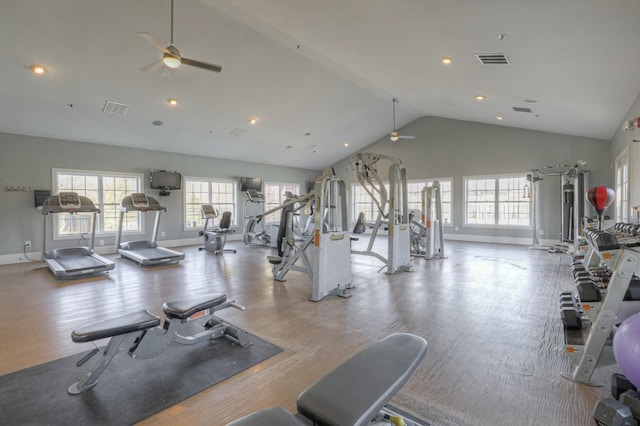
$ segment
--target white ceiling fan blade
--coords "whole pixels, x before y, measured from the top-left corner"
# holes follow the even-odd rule
[[[146,72],[158,69],[162,66],[163,63],[162,60],[158,60],[151,63],[140,68],[140,71],[145,72]]]
[[[167,53],[169,53],[167,49],[157,37],[153,34],[145,32],[138,32],[137,34],[144,39],[156,47],[159,51]]]
[[[415,139],[415,136],[399,135],[398,138],[403,139]]]
[[[207,63],[182,57],[181,56],[181,60],[182,64],[188,65],[208,70],[215,72],[221,72],[222,68],[221,66]]]

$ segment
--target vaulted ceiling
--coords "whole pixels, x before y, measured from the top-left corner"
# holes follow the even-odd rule
[[[396,128],[427,115],[610,140],[640,90],[640,2],[636,0],[254,0],[174,0],[174,43],[184,57],[221,65],[220,74],[184,65],[171,71],[161,65],[141,71],[163,55],[137,32],[153,33],[167,46],[170,40],[170,0],[7,0],[0,3],[1,77],[0,132],[21,134],[318,169],[335,162],[392,132],[392,98],[398,98]],[[509,64],[482,64],[475,54],[503,54]],[[123,116],[102,111],[108,101],[128,106]],[[32,64],[42,64],[48,71],[37,77],[29,69]],[[445,55],[453,59],[449,66],[440,62]],[[168,105],[169,98],[177,98],[177,106]],[[422,144],[419,138],[407,143]]]

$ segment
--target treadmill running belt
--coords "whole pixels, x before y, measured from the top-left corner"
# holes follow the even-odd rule
[[[131,252],[137,254],[135,255],[140,256],[150,260],[155,260],[173,258],[175,257],[175,255],[158,248],[145,248],[141,249],[130,250]]]
[[[60,257],[53,259],[64,268],[66,272],[73,272],[80,271],[88,269],[96,269],[105,267],[104,263],[103,263],[91,256],[69,256],[65,257]]]

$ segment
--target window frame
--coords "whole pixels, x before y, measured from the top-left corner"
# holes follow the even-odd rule
[[[232,204],[233,206],[231,222],[231,228],[239,228],[238,213],[238,182],[233,179],[207,177],[187,176],[183,176],[183,201],[182,212],[183,210],[182,226],[184,232],[191,232],[197,230],[202,230],[205,221],[200,214],[194,226],[189,226],[188,219],[189,215],[188,210],[188,206],[193,205],[211,204],[218,210],[220,215],[218,219],[219,221],[223,212],[229,209],[219,209],[219,205],[227,205],[230,203],[216,203],[212,201],[199,203],[188,203],[187,200],[190,193],[189,186],[189,181],[194,181],[207,184],[207,193],[209,200],[214,200],[213,184],[232,184],[230,193],[233,198]],[[199,207],[197,212],[200,212]]]
[[[614,174],[615,178],[615,191],[616,195],[615,204],[615,210],[616,222],[628,222],[630,218],[629,196],[630,194],[630,160],[629,149],[625,148],[615,161],[615,170]],[[621,174],[623,174],[621,182]]]
[[[510,173],[508,174],[469,176],[463,176],[464,190],[464,201],[463,226],[467,227],[482,228],[505,229],[509,229],[528,230],[532,229],[532,204],[530,199],[525,199],[528,201],[516,201],[519,203],[524,203],[528,204],[527,212],[528,218],[528,225],[506,224],[500,224],[500,188],[499,183],[501,179],[522,179],[526,184],[526,173]],[[494,197],[492,202],[494,210],[494,223],[468,223],[469,203],[469,180],[494,180]],[[507,203],[512,202],[507,200]],[[520,187],[518,191],[522,190]],[[524,197],[519,197],[524,199]]]
[[[144,173],[126,172],[104,171],[76,169],[60,168],[52,168],[52,195],[56,195],[61,191],[59,187],[59,175],[67,175],[89,177],[98,177],[97,189],[98,195],[98,200],[91,199],[100,210],[96,218],[96,237],[108,237],[117,235],[117,229],[113,231],[104,231],[104,224],[105,205],[104,198],[104,178],[122,178],[124,177],[137,179],[138,188],[135,191],[141,192],[144,187]],[[59,222],[53,220],[52,229],[52,236],[53,240],[69,240],[76,239],[80,236],[90,234],[90,231],[70,234],[60,234]],[[132,235],[145,234],[145,224],[141,214],[138,211],[136,220],[138,225],[136,230],[123,230],[123,234]],[[73,190],[81,195],[86,196],[87,189],[81,190],[74,188]],[[119,221],[119,206],[120,200],[116,204],[116,221]]]

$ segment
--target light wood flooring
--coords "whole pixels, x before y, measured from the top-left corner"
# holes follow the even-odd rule
[[[571,368],[563,348],[563,332],[559,314],[559,292],[573,288],[569,267],[560,265],[561,256],[520,246],[454,242],[446,242],[447,260],[413,259],[413,272],[390,275],[376,272],[381,265],[373,258],[352,255],[353,297],[346,299],[333,296],[317,303],[308,301],[310,285],[307,275],[290,271],[287,283],[274,282],[265,256],[271,251],[265,247],[246,247],[240,242],[227,243],[239,252],[215,256],[194,246],[179,248],[187,254],[181,265],[146,268],[112,255],[118,266],[106,277],[58,282],[40,262],[0,266],[0,375],[91,349],[91,344],[73,344],[69,333],[78,326],[127,311],[145,308],[160,315],[163,301],[221,291],[246,306],[245,312],[227,308],[219,316],[285,349],[283,353],[146,420],[141,424],[220,425],[267,406],[281,406],[295,413],[295,399],[300,392],[350,356],[372,342],[394,332],[412,332],[428,340],[428,353],[412,378],[392,401],[395,406],[437,425],[590,425],[593,403],[607,395],[611,369],[597,371],[596,378],[606,386],[601,388],[575,383],[560,377]]]

